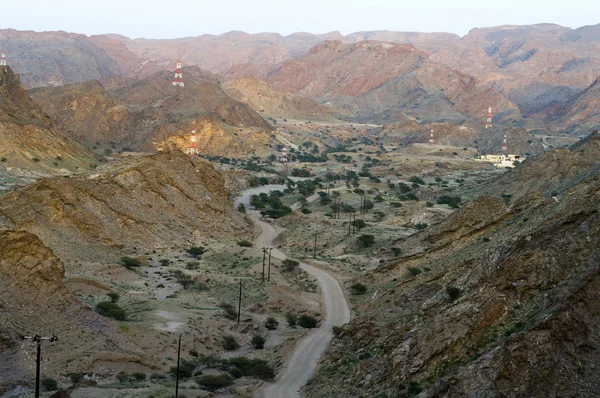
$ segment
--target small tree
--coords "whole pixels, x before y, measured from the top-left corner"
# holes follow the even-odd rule
[[[332,333],[333,333],[335,337],[339,337],[343,331],[343,328],[339,326],[333,326],[332,329]]]
[[[252,345],[257,349],[263,349],[266,341],[265,338],[259,335],[255,335],[252,339]]]
[[[302,314],[298,319],[298,323],[301,327],[306,328],[313,328],[317,327],[317,319],[313,317],[306,314]]]
[[[116,303],[119,299],[120,297],[119,293],[111,292],[107,294],[107,295],[112,303]]]
[[[276,319],[272,317],[268,317],[265,323],[265,327],[269,330],[276,330],[279,324],[279,323]]]
[[[402,252],[402,249],[397,247],[392,247],[391,250],[395,257],[399,256]]]
[[[366,293],[367,292],[367,288],[364,284],[360,283],[356,283],[350,286],[350,288],[351,294],[356,295],[361,295]]]
[[[237,242],[238,246],[243,247],[252,247],[253,245],[252,243],[246,240],[242,240]]]
[[[285,267],[286,271],[291,272],[295,270],[299,265],[300,264],[298,261],[290,259],[285,259],[282,263]]]
[[[237,350],[240,346],[238,342],[236,340],[234,336],[229,335],[225,335],[222,339],[222,345],[225,350],[232,351]]]
[[[195,246],[197,247],[191,247],[191,248],[187,250],[187,253],[196,258],[199,258],[204,254],[205,250],[206,249],[200,246]]]
[[[58,385],[57,381],[51,378],[44,378],[42,379],[41,380],[41,384],[45,391],[54,391],[58,389]]]
[[[289,326],[293,328],[294,327],[296,326],[298,318],[296,317],[298,316],[292,313],[286,313],[285,318],[286,316],[286,321],[287,321]]]
[[[242,203],[241,202],[238,206],[238,211],[240,211],[242,213],[246,213],[246,209],[244,204]]]
[[[139,260],[140,259],[124,256],[120,259],[121,262],[126,268],[131,269],[135,267],[139,267],[141,264]]]
[[[354,227],[355,227],[360,230],[361,229],[365,228],[367,225],[364,220],[358,219],[359,220],[354,220],[353,223]]]
[[[368,247],[374,243],[375,242],[375,238],[373,235],[369,234],[361,234],[357,239],[358,244],[364,247]]]
[[[213,392],[222,388],[228,387],[234,383],[234,382],[229,374],[224,373],[219,375],[203,375],[196,380],[196,383],[203,389]]]
[[[450,299],[450,301],[452,301],[456,300],[459,296],[461,292],[461,289],[457,287],[448,285],[446,288],[446,291]]]

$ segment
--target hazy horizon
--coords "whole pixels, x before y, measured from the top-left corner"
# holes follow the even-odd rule
[[[507,25],[556,24],[574,29],[579,27],[598,24],[597,14],[600,8],[595,2],[587,0],[573,0],[567,9],[562,1],[535,1],[527,2],[508,0],[501,4],[491,4],[485,1],[458,0],[450,4],[441,0],[424,0],[416,4],[403,5],[393,0],[331,0],[327,1],[309,0],[302,2],[302,7],[287,4],[273,0],[258,0],[254,2],[242,2],[235,0],[226,0],[218,4],[204,0],[171,2],[166,7],[164,2],[135,0],[130,0],[125,3],[114,0],[107,0],[101,3],[88,4],[74,0],[63,0],[52,2],[37,0],[27,0],[23,2],[10,2],[4,5],[3,19],[0,28],[7,29],[42,31],[64,31],[89,35],[100,34],[118,34],[132,38],[165,39],[200,36],[205,34],[218,35],[233,31],[240,31],[252,34],[261,33],[278,33],[284,36],[300,32],[321,34],[338,31],[344,35],[362,31],[385,30],[408,32],[446,32],[465,36],[471,29]]]

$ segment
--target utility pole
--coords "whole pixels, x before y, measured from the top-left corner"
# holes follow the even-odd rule
[[[267,281],[270,282],[271,259],[271,251],[274,249],[272,248],[267,249],[269,250],[268,267],[268,277]]]
[[[240,321],[241,311],[242,293],[242,280],[240,279],[239,295],[238,312],[238,317],[237,322],[239,325]]]
[[[262,282],[266,281],[265,280],[265,263],[266,253],[267,249],[264,247],[262,248],[263,252],[262,269]]]
[[[354,222],[352,224],[352,235],[356,234],[355,233],[355,226],[356,216],[356,212],[353,212],[354,220]]]
[[[25,336],[23,335],[19,336],[20,340],[29,340],[36,343],[36,381],[35,394],[35,398],[40,398],[40,373],[41,351],[41,344],[42,340],[46,340],[50,342],[58,341],[58,337],[53,334],[52,336],[48,337],[42,337],[37,334],[33,336]]]
[[[317,243],[317,231],[315,231],[314,236],[314,248],[313,259],[316,259]]]
[[[352,217],[352,213],[350,211],[349,214],[349,219],[348,232],[348,236],[350,236],[351,232]]]
[[[181,340],[181,334],[179,335],[178,344],[178,348],[176,377],[176,387],[175,398],[178,398],[179,378],[180,360]]]

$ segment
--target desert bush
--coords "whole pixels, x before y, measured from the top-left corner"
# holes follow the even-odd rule
[[[397,247],[392,247],[391,250],[395,257],[396,257],[402,253],[402,249]]]
[[[159,263],[162,265],[160,266],[166,266],[170,265],[170,260],[166,259],[162,259],[160,261],[159,259]]]
[[[54,391],[58,389],[58,385],[57,381],[51,378],[42,378],[40,382],[42,386],[45,391]]]
[[[289,326],[291,327],[295,327],[297,323],[298,318],[297,315],[290,313],[286,313],[285,318],[286,316],[286,321],[287,321]]]
[[[186,265],[186,269],[191,270],[196,270],[199,268],[200,264],[200,262],[198,261],[188,261]]]
[[[317,327],[317,319],[313,317],[306,314],[302,314],[298,319],[298,325],[299,325],[304,328],[313,328]]]
[[[333,336],[339,337],[343,331],[343,328],[339,326],[333,326],[332,329],[332,333],[335,335]]]
[[[241,202],[238,206],[238,211],[240,211],[242,213],[246,213],[246,209],[244,204],[242,203]]]
[[[263,349],[265,344],[266,340],[265,338],[259,335],[255,335],[252,339],[252,344],[254,348],[259,349]]]
[[[265,327],[269,330],[276,330],[279,324],[279,323],[276,319],[272,317],[268,317],[265,323]]]
[[[409,181],[415,184],[421,185],[425,185],[425,181],[420,178],[416,176],[414,176],[410,178]]]
[[[140,381],[144,381],[146,378],[146,374],[145,374],[141,372],[136,372],[131,375],[136,379],[134,380]]]
[[[275,372],[273,368],[269,365],[267,361],[259,359],[250,359],[246,357],[236,357],[229,359],[228,363],[233,367],[237,369],[243,376],[253,377],[257,377],[264,380],[272,380],[275,376]]]
[[[116,303],[119,299],[120,297],[119,293],[113,292],[109,292],[111,293],[107,293],[107,297],[109,297],[109,298],[112,303]]]
[[[287,271],[290,272],[294,271],[299,265],[300,264],[298,261],[290,259],[284,259],[282,263]]]
[[[361,234],[357,239],[357,241],[361,247],[367,247],[371,245],[375,242],[375,238],[373,235],[369,234]]]
[[[235,383],[229,374],[224,373],[219,375],[203,375],[196,379],[196,383],[203,389],[213,392],[222,388],[227,387]]]
[[[238,319],[237,318],[238,313],[232,304],[228,303],[222,303],[217,306],[223,309],[225,313],[224,314],[225,318],[232,320]]]
[[[252,247],[253,245],[250,241],[246,240],[242,240],[237,242],[238,246],[243,247]]]
[[[126,320],[126,312],[121,308],[115,302],[109,301],[99,302],[96,306],[96,310],[100,315],[117,320],[123,321]]]
[[[354,283],[354,284],[350,286],[350,290],[351,294],[356,295],[360,295],[365,294],[367,290],[367,286],[361,283]]]
[[[459,296],[461,292],[461,289],[457,287],[448,285],[446,288],[446,291],[451,301],[452,301],[456,300]]]
[[[125,256],[122,256],[120,260],[121,262],[126,268],[131,269],[135,267],[139,267],[141,264],[139,259]]]
[[[204,253],[205,252],[205,248],[200,246],[194,246],[187,250],[187,253],[196,258],[200,258]]]
[[[415,276],[416,276],[423,272],[422,271],[420,268],[416,267],[409,267],[408,270],[410,275]]]
[[[367,225],[364,220],[358,219],[353,221],[353,226],[359,230],[365,228]]]
[[[458,196],[443,195],[437,199],[437,203],[440,204],[446,204],[452,208],[459,208],[462,201],[462,199]]]
[[[222,345],[225,350],[232,351],[237,350],[240,346],[234,336],[228,335],[224,335],[222,339]]]

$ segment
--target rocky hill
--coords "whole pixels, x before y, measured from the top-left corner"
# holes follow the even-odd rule
[[[231,98],[219,87],[217,76],[196,67],[184,69],[186,87],[182,89],[171,85],[172,72],[163,71],[138,81],[130,82],[107,91],[98,81],[79,83],[52,88],[31,89],[31,94],[51,117],[71,136],[83,141],[89,146],[99,146],[117,148],[127,147],[136,150],[154,151],[165,147],[164,141],[171,139],[185,149],[194,122],[200,135],[199,140],[207,144],[200,147],[202,153],[209,155],[241,156],[266,150],[272,128],[261,116],[246,105]],[[237,148],[226,146],[230,141],[238,141],[236,133],[248,138]],[[246,142],[256,142],[251,146],[242,146]]]
[[[392,145],[403,145],[422,144],[428,142],[430,129],[434,130],[435,144],[444,145],[460,148],[468,147],[477,149],[480,153],[487,154],[500,153],[504,136],[506,133],[508,153],[523,155],[535,155],[543,152],[543,148],[539,141],[522,128],[514,128],[494,127],[487,129],[482,128],[474,123],[466,123],[462,125],[455,125],[447,123],[437,123],[419,124],[412,120],[406,118],[401,122],[392,123],[382,127],[381,137],[384,141]]]
[[[77,300],[62,282],[65,272],[64,266],[46,246],[36,236],[24,231],[0,230],[0,396],[19,386],[33,386],[35,381],[35,344],[18,340],[20,335],[31,335],[37,333],[46,337],[56,333],[60,341],[52,343],[43,342],[43,377],[56,378],[60,374],[85,372],[109,358],[126,366],[152,363],[137,346],[127,341],[112,322],[92,311],[90,307]]]
[[[68,139],[61,137],[60,130],[55,125],[52,120],[28,94],[20,84],[19,78],[9,66],[6,73],[0,69],[0,160],[7,169],[18,174],[28,173],[53,174],[63,174],[85,168],[93,161],[92,156],[84,147]]]
[[[105,254],[105,250],[137,247],[148,249],[175,247],[188,247],[197,243],[198,239],[243,233],[249,228],[246,220],[236,211],[224,187],[224,178],[207,161],[193,160],[179,151],[167,151],[151,156],[130,158],[110,165],[101,172],[69,178],[56,178],[42,179],[27,187],[7,194],[0,205],[0,212],[15,229],[27,231],[37,235],[63,259],[76,257],[85,251],[88,258],[97,253]]]
[[[402,257],[362,278],[369,291],[355,299],[357,316],[334,342],[314,379],[307,388],[307,396],[325,397],[332,386],[342,396],[417,395],[433,397],[474,396],[484,391],[490,396],[594,396],[600,394],[593,370],[599,359],[600,339],[596,332],[600,314],[598,289],[600,285],[600,212],[600,175],[597,168],[581,168],[588,178],[572,180],[563,174],[564,184],[555,184],[552,198],[543,184],[546,174],[533,175],[527,170],[547,167],[551,161],[558,165],[596,155],[600,136],[596,134],[570,150],[553,151],[503,176],[504,182],[528,187],[529,194],[482,196],[441,222],[394,244],[402,250]],[[492,181],[495,188],[501,181]]]
[[[565,130],[574,135],[586,135],[591,131],[600,128],[600,78],[598,78],[588,88],[583,91],[576,97],[562,106],[558,106],[547,109],[541,117],[554,129],[559,131]]]
[[[257,77],[253,76],[234,80],[224,83],[223,87],[228,94],[233,98],[248,105],[255,111],[270,117],[277,118],[290,118],[314,120],[332,120],[333,118],[329,110],[310,99],[296,95],[281,92],[274,89],[267,83]]]

